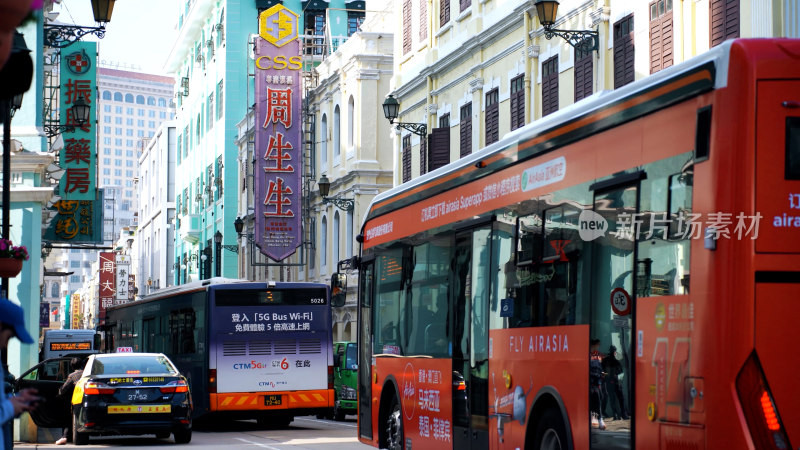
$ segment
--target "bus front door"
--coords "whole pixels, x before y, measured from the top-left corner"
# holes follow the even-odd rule
[[[454,278],[450,308],[453,326],[452,360],[453,374],[453,440],[454,448],[465,449],[485,449],[489,447],[488,417],[488,307],[491,248],[490,244],[491,228],[489,225],[456,234],[456,248],[452,274]]]

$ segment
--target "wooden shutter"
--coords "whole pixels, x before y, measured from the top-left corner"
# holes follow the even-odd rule
[[[673,24],[672,1],[664,0],[658,0],[650,4],[650,72],[651,74],[673,65]]]
[[[559,106],[558,95],[558,78],[559,74],[558,59],[558,55],[544,61],[542,65],[542,117],[558,110]]]
[[[431,133],[428,137],[428,146],[430,150],[429,155],[429,170],[431,171],[444,166],[450,162],[450,131],[448,126],[444,128],[436,128],[432,129]]]
[[[710,0],[710,43],[712,47],[718,45],[727,39],[739,37],[739,33],[740,9],[739,0]]]
[[[460,0],[460,12],[462,12],[464,11],[471,6],[471,0]]]
[[[412,34],[411,11],[412,5],[411,0],[403,0],[402,14],[403,26],[403,37],[402,35],[403,43],[403,54],[406,54],[410,52],[412,47]]]
[[[576,49],[575,52],[574,75],[575,87],[575,100],[576,102],[593,94],[593,64],[592,51],[584,52]]]
[[[442,27],[448,23],[450,19],[450,0],[440,0],[440,27]]]
[[[424,135],[420,140],[419,154],[420,156],[420,175],[427,173],[428,162],[427,153],[427,140]]]
[[[428,29],[427,28],[428,21],[427,16],[427,0],[420,0],[420,26],[419,37],[420,41],[425,41],[427,38]]]
[[[472,132],[472,125],[471,121],[472,111],[472,107],[471,102],[461,107],[460,114],[460,158],[470,154],[471,154]]]
[[[486,95],[485,122],[485,140],[486,146],[499,140],[499,104],[498,100],[499,94],[498,87],[489,91]]]
[[[404,183],[411,180],[411,146],[410,135],[403,137],[402,152],[402,180]]]
[[[631,14],[614,24],[614,89],[618,88],[634,81],[635,77],[634,62],[633,15]]]
[[[525,107],[524,84],[524,76],[520,75],[511,80],[510,97],[510,108],[511,122],[510,129],[513,130],[523,126],[525,122]]]

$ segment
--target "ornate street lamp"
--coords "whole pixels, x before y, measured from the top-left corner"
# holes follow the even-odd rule
[[[44,124],[43,126],[45,133],[48,137],[53,137],[63,132],[72,132],[77,127],[79,128],[89,121],[91,112],[91,108],[85,101],[83,96],[79,95],[70,108],[72,120],[74,124],[54,125]]]
[[[533,4],[536,8],[539,21],[543,27],[545,38],[549,40],[554,36],[558,36],[566,40],[572,46],[576,49],[585,52],[597,51],[599,46],[598,31],[590,30],[562,30],[553,28],[556,18],[559,2],[555,0],[538,0]]]
[[[99,23],[100,27],[83,27],[75,25],[44,25],[44,45],[49,47],[58,48],[64,48],[79,40],[84,36],[88,34],[93,34],[102,39],[105,33],[105,24],[110,22],[115,0],[91,0],[92,8],[95,22]]]
[[[354,199],[350,199],[335,197],[332,198],[328,196],[330,189],[330,180],[323,174],[318,182],[318,185],[323,204],[327,204],[329,203],[345,211],[352,212],[354,209]]]
[[[399,111],[399,102],[390,93],[383,103],[384,116],[388,119],[390,123],[407,130],[424,138],[427,133],[427,126],[423,123],[411,123],[393,122],[398,117]]]

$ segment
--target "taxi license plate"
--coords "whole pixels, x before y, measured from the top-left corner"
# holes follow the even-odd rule
[[[281,395],[266,395],[264,401],[265,406],[274,406],[281,405],[282,403]]]
[[[171,413],[171,405],[114,405],[112,406],[108,406],[107,414],[128,414],[151,413]]]

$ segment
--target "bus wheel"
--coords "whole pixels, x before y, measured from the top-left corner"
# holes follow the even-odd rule
[[[399,402],[395,396],[391,402],[390,412],[387,417],[385,425],[386,433],[386,442],[388,450],[403,450],[403,433],[402,416]]]
[[[344,421],[345,419],[345,413],[341,410],[342,409],[335,404],[334,403],[333,415],[333,419],[336,421]]]
[[[562,420],[559,413],[554,409],[549,409],[545,411],[537,422],[534,435],[534,450],[562,450],[567,448],[566,431]]]

